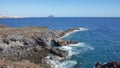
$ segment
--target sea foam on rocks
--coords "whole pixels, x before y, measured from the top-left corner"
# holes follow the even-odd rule
[[[79,43],[77,44],[70,44],[66,46],[58,47],[62,50],[65,50],[69,52],[69,54],[67,58],[68,60],[67,60],[63,60],[64,59],[64,58],[59,57],[57,58],[58,60],[54,60],[49,58],[52,56],[48,56],[46,57],[47,59],[47,63],[53,65],[54,67],[55,68],[70,68],[77,64],[77,61],[73,60],[70,60],[69,59],[70,58],[74,55],[80,54],[84,51],[89,50],[93,50],[95,49],[91,46],[87,45],[84,43]],[[79,51],[78,49],[79,47]],[[59,60],[62,60],[62,61]]]
[[[63,38],[70,35],[70,34],[80,31],[85,31],[89,29],[85,28],[77,28],[75,29],[76,28],[69,30],[65,31],[68,32],[64,34],[61,38]]]
[[[76,44],[71,44],[64,46],[59,47],[59,49],[63,50],[68,51],[69,55],[68,53],[68,58],[69,58],[74,55],[81,54],[79,53],[83,50],[81,49],[77,50],[77,48],[83,48],[84,49],[85,47],[85,50],[94,50],[94,48],[83,43],[78,43]],[[51,60],[50,57],[52,56],[47,56],[46,59],[47,57],[47,62],[52,65],[54,65],[54,68],[70,68],[77,64],[77,61],[73,60],[70,60],[58,61],[64,59],[60,57],[59,56],[58,60]],[[68,33],[67,33],[63,36],[61,38],[65,37],[71,34],[79,31],[84,31],[89,29],[82,28],[78,28],[80,29],[78,30],[79,29],[75,30],[69,32],[68,30]]]

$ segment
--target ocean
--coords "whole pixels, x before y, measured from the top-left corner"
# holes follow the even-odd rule
[[[81,27],[85,29],[86,30],[80,31],[78,31],[68,35],[62,39],[67,39],[77,41],[80,43],[76,44],[72,44],[68,46],[60,48],[65,49],[69,51],[69,55],[71,55],[66,59],[60,62],[56,63],[56,68],[93,68],[94,65],[98,62],[107,63],[105,62],[116,61],[120,61],[120,18],[118,17],[59,17],[57,18],[10,18],[0,19],[0,24],[3,24],[12,27],[16,27],[16,28],[20,27],[31,26],[46,26],[50,28],[52,30],[66,30],[70,28],[74,28],[79,27],[77,28]]]

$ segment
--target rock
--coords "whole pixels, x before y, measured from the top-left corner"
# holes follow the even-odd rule
[[[78,42],[70,40],[64,40],[59,42],[61,46],[72,44],[77,44]]]
[[[61,36],[62,32],[63,33],[65,32],[62,30],[56,30],[55,33],[60,36]]]
[[[7,28],[9,27],[1,24],[0,23],[0,28]]]
[[[62,57],[66,58],[68,55],[68,51],[62,50],[56,47],[55,47],[51,49],[50,52],[52,54]]]
[[[61,37],[65,36],[66,34],[72,32],[76,30],[80,30],[80,28],[71,28],[73,29],[69,29],[65,31],[58,35]],[[58,33],[58,32],[57,31],[57,33]]]
[[[101,62],[97,62],[99,63],[96,63],[95,68],[101,68],[102,65]]]
[[[0,51],[3,51],[3,49],[4,48],[0,47]]]
[[[5,63],[1,58],[0,60],[0,65],[6,64]]]
[[[0,31],[0,58],[4,58],[6,61],[10,60],[11,62],[15,62],[16,65],[16,62],[20,62],[20,64],[20,65],[24,67],[24,65],[22,65],[21,64],[22,62],[19,61],[26,60],[30,61],[30,63],[38,64],[42,67],[40,68],[50,68],[50,65],[45,62],[44,58],[49,55],[51,54],[55,57],[53,59],[57,60],[59,57],[66,58],[68,55],[68,51],[63,50],[59,49],[60,46],[62,46],[70,44],[76,44],[77,42],[69,40],[64,40],[60,39],[60,34],[64,32],[63,31],[59,32],[53,31],[49,29],[46,27],[40,27],[42,26],[35,27],[31,27],[15,28],[10,28],[12,27],[7,28],[3,28],[3,26],[1,26]],[[66,34],[67,32],[75,30],[76,29],[72,29],[65,32]],[[53,46],[52,47],[52,42],[55,45]],[[5,65],[6,66],[8,66],[6,62]],[[3,66],[3,68],[7,68],[5,67]],[[30,66],[33,68],[36,68],[34,67]],[[58,46],[59,46],[59,47],[55,47]],[[53,64],[52,66],[54,67]],[[12,63],[11,65],[13,65]]]
[[[18,62],[7,60],[8,61],[0,60],[0,68],[51,68],[50,65],[41,64],[43,65],[39,64],[35,64],[30,62],[31,61],[26,60],[18,61]]]
[[[97,63],[96,62],[95,68],[120,68],[120,62],[114,61],[113,62],[109,62],[105,64]]]
[[[59,41],[53,40],[51,41],[55,44],[52,45],[57,46],[63,46],[71,44],[77,44],[78,42],[70,40],[61,40]]]

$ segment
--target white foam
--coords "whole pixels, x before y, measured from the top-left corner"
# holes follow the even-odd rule
[[[66,60],[63,62],[52,60],[48,59],[50,60],[47,60],[48,65],[49,64],[54,68],[68,68],[73,67],[76,63],[77,65],[77,61],[67,60]]]
[[[65,35],[60,38],[63,38],[72,34],[73,33],[80,31],[85,31],[89,29],[86,28],[78,28],[81,30],[75,30],[71,32],[66,33]]]
[[[93,50],[95,49],[91,46],[87,45],[84,43],[80,43],[76,44],[70,44],[65,46],[59,47],[59,48],[63,50],[67,50],[69,53],[68,57],[72,57],[70,56],[75,55],[82,53],[80,52],[88,50]],[[52,65],[56,68],[70,68],[77,64],[77,61],[70,60],[66,60],[62,62],[57,61],[49,59],[51,57],[49,56],[45,57],[48,58],[47,63]],[[78,49],[77,50],[77,48],[78,48]],[[81,48],[81,49],[80,50],[80,48]]]
[[[66,33],[65,35],[60,38],[63,38],[70,35],[71,34],[79,31],[81,30],[74,30],[74,31]]]
[[[85,28],[80,28],[79,27],[80,31],[85,31],[89,29]]]
[[[80,54],[80,53],[83,49],[86,50],[93,50],[95,49],[91,46],[87,45],[83,43],[80,43],[76,44],[71,44],[64,46],[60,47],[60,49],[65,50],[69,52],[69,56],[68,54],[69,57],[73,55]],[[78,47],[79,49],[79,50],[77,49]],[[81,48],[82,49],[80,49],[80,48]]]
[[[76,63],[77,65],[77,61],[67,60],[66,61],[57,63],[55,67],[56,68],[70,68],[73,67]]]

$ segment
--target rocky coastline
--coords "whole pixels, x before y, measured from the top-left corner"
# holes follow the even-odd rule
[[[48,27],[39,26],[35,27],[28,27],[16,28],[10,27],[0,24],[0,68],[54,68],[56,67],[48,62],[50,60],[52,60],[59,61],[68,57],[68,51],[59,49],[59,47],[68,45],[69,44],[77,44],[78,42],[70,40],[63,40],[62,37],[69,33],[80,30],[80,28],[76,28],[65,30],[67,31],[59,30],[55,31],[48,29]],[[99,62],[95,64],[94,68],[120,68],[120,62],[114,61],[113,62],[109,62],[105,64],[103,64]]]
[[[59,32],[61,31],[55,31],[51,30],[46,27],[41,26],[35,27],[27,27],[17,28],[9,27],[4,25],[0,25],[0,67],[5,68],[9,67],[10,68],[14,68],[12,67],[19,68],[17,67],[30,68],[54,68],[54,66],[47,63],[45,57],[50,56],[54,56],[49,58],[53,60],[58,60],[59,56],[61,58],[66,58],[68,55],[68,51],[63,50],[59,49],[59,47],[64,46],[70,44],[74,44],[78,43],[78,42],[70,40],[64,40],[59,37],[61,37],[65,35],[66,33],[71,32],[75,30],[76,30],[76,28],[67,30],[65,31]],[[25,65],[27,64],[28,66]]]
[[[116,61],[111,61],[113,62],[109,62],[105,64],[103,64],[100,62],[96,63],[95,67],[93,68],[120,68],[120,62]]]

